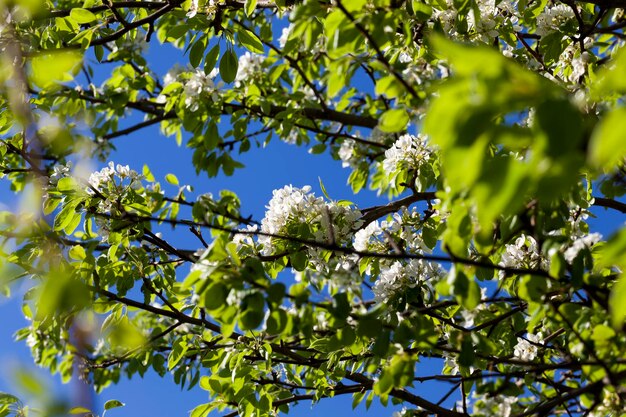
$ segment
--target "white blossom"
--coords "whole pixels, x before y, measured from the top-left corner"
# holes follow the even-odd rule
[[[251,54],[250,52],[246,52],[246,53],[240,56],[238,64],[238,69],[235,80],[237,86],[240,86],[246,82],[256,77],[256,75],[262,72],[262,66],[265,59],[265,56],[257,54]]]
[[[517,338],[518,342],[514,348],[514,356],[520,360],[529,362],[534,360],[537,356],[538,348],[535,344],[540,344],[543,342],[543,338],[541,332],[536,335],[532,334],[528,334],[525,338]]]
[[[505,251],[502,255],[500,265],[505,267],[514,268],[525,268],[538,269],[536,268],[546,269],[548,265],[547,261],[543,255],[539,251],[537,243],[533,237],[525,235],[522,235],[517,238],[514,244],[507,244],[505,247]]]
[[[254,238],[253,240],[254,235],[250,233],[242,234],[244,233],[238,233],[233,236],[233,240],[239,248],[243,246],[254,246]],[[253,233],[258,231],[258,225],[248,225],[244,230],[248,232],[252,232]]]
[[[537,16],[537,23],[536,34],[542,36],[546,36],[559,30],[562,25],[575,18],[575,14],[570,6],[563,4],[558,4],[554,6],[547,6],[545,10]]]
[[[389,149],[385,151],[385,158],[382,163],[384,171],[392,173],[400,169],[411,168],[418,168],[420,164],[428,160],[432,152],[427,148],[425,136],[420,135],[416,136],[408,134],[404,134]]]
[[[219,0],[208,0],[202,9],[202,12],[207,15],[207,19],[212,19],[217,9]],[[199,0],[191,0],[190,7],[186,15],[188,18],[192,18],[200,11]]]
[[[382,230],[380,226],[378,220],[370,223],[364,228],[359,230],[355,233],[353,246],[355,250],[362,252],[368,251],[370,246],[370,242],[373,236],[376,240],[378,235],[382,234]]]
[[[289,26],[282,29],[282,31],[281,35],[278,40],[280,48],[283,49],[285,46],[289,38],[290,33],[294,26],[295,25],[291,24]]]
[[[218,102],[219,98],[218,91],[222,84],[221,82],[217,84],[213,81],[219,72],[216,68],[208,74],[205,74],[203,70],[198,69],[192,74],[190,79],[184,84],[185,106],[192,111],[197,111],[201,102],[206,95],[214,102]]]
[[[177,81],[179,75],[183,73],[185,70],[185,68],[178,64],[175,64],[165,75],[163,78],[163,85],[166,86],[176,81]]]
[[[447,6],[443,10],[433,9],[433,18],[438,19],[443,27],[445,33],[452,35],[456,34],[456,21],[458,13],[455,8],[452,0],[446,0]]]
[[[70,174],[73,162],[69,161],[65,164],[58,164],[53,167],[53,171],[49,178],[51,185],[56,185],[61,178],[68,177]]]
[[[473,413],[487,417],[510,417],[512,413],[512,406],[517,403],[518,399],[517,397],[504,395],[490,396],[483,395],[476,397],[474,404]]]
[[[407,290],[414,287],[419,283],[443,276],[443,271],[439,265],[419,259],[411,259],[408,263],[404,264],[399,261],[394,262],[390,267],[381,267],[380,273],[372,289],[374,293],[376,302],[388,302],[402,293]]]
[[[110,49],[111,53],[116,53],[122,51],[127,53],[144,54],[148,51],[149,45],[143,38],[139,37],[133,38],[126,36],[114,42],[108,42],[107,45]]]
[[[190,18],[194,17],[197,13],[199,4],[199,0],[191,0],[190,8],[189,9],[186,15],[189,19]]]
[[[566,261],[571,264],[577,256],[581,250],[590,248],[597,243],[602,239],[602,235],[598,233],[592,233],[587,235],[576,238],[571,244],[571,246],[565,251],[564,256]]]
[[[479,15],[476,15],[476,11],[472,8],[468,14],[468,21],[469,27],[474,29],[479,35],[486,35],[487,37],[494,38],[498,35],[498,31],[495,29],[498,23],[497,19],[498,15],[498,11],[495,0],[478,0],[477,3]]]
[[[338,155],[342,161],[342,167],[347,168],[345,167],[350,167],[353,163],[354,152],[355,146],[355,141],[351,139],[347,139],[342,142],[340,149],[339,148]]]
[[[317,197],[312,193],[310,185],[299,189],[290,185],[278,190],[274,190],[272,198],[268,204],[266,214],[261,225],[261,231],[270,234],[288,234],[288,225],[300,225],[307,226],[315,239],[324,242],[334,241],[339,242],[352,234],[352,230],[358,227],[361,215],[358,210],[331,202],[325,202],[323,198]],[[273,238],[269,236],[259,236],[258,242],[263,244],[263,254],[269,254],[273,252]],[[315,255],[315,247],[310,252]]]
[[[119,164],[115,165],[112,161],[109,164],[100,170],[92,173],[88,179],[88,185],[84,190],[92,196],[97,195],[101,198],[98,203],[98,210],[102,213],[109,212],[114,205],[120,203],[130,190],[136,190],[142,187],[141,181],[144,177],[128,167]],[[110,232],[108,219],[96,216],[95,221],[98,227],[100,236],[106,241]]]

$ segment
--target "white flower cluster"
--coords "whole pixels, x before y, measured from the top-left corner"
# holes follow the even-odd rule
[[[535,345],[543,343],[543,335],[540,333],[536,334],[529,334],[524,338],[517,337],[518,342],[514,348],[514,357],[527,362],[533,361],[537,357],[538,347]]]
[[[262,72],[263,68],[262,66],[265,59],[265,56],[257,54],[251,54],[250,52],[246,52],[246,53],[240,56],[238,64],[238,69],[235,80],[238,87],[249,81],[253,79]]]
[[[117,189],[121,191],[115,182],[116,177],[123,181],[123,180],[128,179],[130,180],[129,187],[136,189],[141,187],[141,181],[144,177],[133,170],[127,165],[123,166],[120,164],[115,165],[111,160],[108,165],[99,171],[92,173],[87,182],[92,186],[87,188],[87,193],[94,195],[95,193],[92,187],[99,191],[106,189],[110,191],[109,183],[115,185],[114,189]]]
[[[91,174],[88,180],[89,185],[86,189],[86,192],[91,195],[96,195],[96,191],[105,198],[98,203],[98,208],[99,212],[104,213],[110,212],[112,208],[122,200],[130,190],[135,190],[142,187],[141,181],[144,177],[140,174],[126,166],[109,162],[109,165],[100,170]],[[110,220],[96,215],[95,222],[98,228],[98,232],[103,240],[107,240],[110,232],[109,227]]]
[[[559,4],[552,6],[547,6],[541,14],[537,18],[536,34],[542,36],[546,36],[554,32],[559,31],[564,24],[575,18],[574,12],[570,6],[563,4]]]
[[[300,225],[308,227],[314,239],[324,242],[341,242],[352,235],[352,230],[359,226],[360,211],[349,207],[341,206],[334,202],[325,202],[323,198],[317,197],[312,193],[310,185],[299,189],[290,185],[273,192],[273,196],[268,205],[266,214],[262,222],[261,231],[270,234],[288,235],[290,228]],[[274,252],[275,238],[268,236],[260,236],[258,240],[263,246],[263,253],[267,255]]]
[[[452,0],[446,0],[446,7],[441,9],[433,9],[433,18],[439,21],[443,27],[445,33],[451,36],[456,35],[456,22],[458,13],[454,7]]]
[[[362,157],[368,153],[369,146],[353,139],[348,138],[343,140],[338,151],[338,155],[342,162],[342,167],[355,167],[362,161]],[[390,134],[383,132],[377,127],[371,130],[369,137],[365,140],[368,142],[384,144],[390,136]],[[358,130],[355,134],[356,138],[361,138],[361,134]]]
[[[406,224],[419,222],[420,216],[415,207],[410,211],[404,206],[400,212],[394,213],[391,219],[381,222],[375,221],[355,233],[353,247],[358,251],[388,251],[390,243],[389,240],[392,236],[399,238],[404,246],[405,250],[411,251],[430,252],[430,249],[426,245],[419,234],[411,226]]]
[[[419,221],[419,213],[414,209],[410,211],[404,207],[401,212],[394,214],[391,220],[381,222],[375,221],[369,224],[364,228],[355,233],[353,245],[354,249],[360,252],[385,252],[394,247],[398,247],[398,242],[390,242],[390,239],[398,239],[404,250],[410,253],[427,253],[431,251],[425,244],[421,237],[410,224]],[[443,269],[437,264],[412,258],[408,263],[380,261],[380,273],[373,287],[376,300],[380,302],[388,302],[404,291],[415,286],[419,283],[441,278],[445,275]],[[365,272],[370,273],[369,269]]]
[[[385,159],[380,163],[379,168],[386,176],[388,183],[386,187],[393,189],[397,189],[401,183],[401,179],[407,178],[404,174],[409,171],[415,173],[415,186],[418,191],[422,191],[430,186],[435,177],[435,173],[433,169],[435,162],[435,152],[428,145],[426,137],[422,135],[414,136],[416,135],[405,134],[400,137],[390,148],[385,151]],[[379,192],[382,192],[384,188],[380,188]]]
[[[597,243],[602,239],[602,235],[598,233],[593,233],[578,237],[574,240],[564,253],[564,257],[567,262],[571,264],[575,259],[578,255],[581,250],[590,248]]]
[[[399,62],[409,64],[402,72],[403,77],[410,83],[414,84],[421,85],[433,80],[447,78],[449,74],[449,69],[443,64],[433,65],[426,59],[423,56],[413,60],[407,53],[401,53],[399,57]]]
[[[355,163],[354,158],[355,154],[356,142],[352,139],[345,139],[342,143],[338,152],[338,156],[339,156],[342,162],[342,166],[343,168],[354,166]]]
[[[218,0],[208,0],[206,5],[204,6],[203,11],[207,16],[208,19],[212,19],[217,11],[218,4]],[[198,13],[199,9],[199,0],[192,0],[188,11],[186,15],[188,18],[192,18]]]
[[[185,72],[186,71],[185,67],[182,66],[178,64],[175,64],[165,75],[163,78],[163,86],[167,86],[174,82],[178,80],[178,76]]]
[[[502,255],[500,265],[505,267],[514,268],[545,269],[544,270],[548,268],[548,261],[539,251],[538,245],[536,241],[532,236],[522,235],[517,238],[514,244],[507,244],[505,247],[505,251]]]
[[[622,416],[626,409],[626,404],[618,392],[612,392],[606,389],[605,388],[602,392],[603,399],[601,403],[594,409],[588,414],[588,417],[607,417]]]
[[[53,171],[49,178],[50,185],[55,186],[61,178],[68,177],[70,174],[72,166],[72,162],[68,161],[65,165],[61,164],[56,165],[53,167]]]
[[[419,169],[421,165],[429,160],[432,152],[427,146],[426,137],[422,135],[414,136],[416,135],[404,134],[389,149],[385,151],[385,158],[382,163],[385,172],[392,173],[401,169]]]
[[[218,73],[218,69],[215,69],[208,74],[205,74],[203,70],[198,69],[184,85],[185,105],[190,111],[197,111],[201,103],[208,97],[215,103],[219,100],[218,90],[222,87],[223,83],[221,81],[216,84],[214,80]]]
[[[521,16],[517,8],[517,0],[503,0],[499,2],[495,0],[477,0],[476,3],[477,8],[471,8],[467,15],[467,32],[461,33],[458,32],[458,12],[454,6],[454,2],[450,0],[446,0],[446,7],[436,8],[433,12],[433,18],[439,21],[446,33],[450,36],[459,36],[466,39],[468,35],[475,40],[481,40],[484,42],[491,42],[499,35],[498,28],[504,26],[511,27],[516,31],[522,30],[519,21]]]
[[[511,417],[513,405],[517,403],[518,398],[514,396],[499,395],[495,396],[488,396],[483,394],[479,396],[475,396],[473,411],[473,415],[480,415],[486,417]]]
[[[478,0],[476,3],[478,7],[478,16],[474,9],[470,10],[468,17],[468,21],[469,27],[474,29],[478,35],[486,35],[486,38],[494,38],[499,35],[496,27],[498,23],[497,19],[498,15],[498,11],[495,0]]]
[[[420,283],[428,281],[434,278],[443,276],[443,270],[436,264],[419,259],[411,259],[408,263],[403,263],[397,261],[388,267],[381,266],[380,273],[373,287],[376,302],[389,302],[407,290],[416,286]]]
[[[288,27],[283,28],[282,31],[281,35],[278,40],[279,45],[281,49],[283,49],[289,39],[290,34],[293,29],[294,25],[292,22]]]
[[[109,47],[112,54],[117,53],[121,51],[128,53],[137,54],[143,54],[148,51],[149,45],[144,39],[139,37],[135,38],[131,38],[126,36],[114,42],[108,42],[107,45]]]
[[[576,83],[587,73],[587,67],[591,60],[589,52],[585,51],[581,53],[579,43],[577,42],[571,42],[561,54],[559,58],[555,73],[558,76],[571,82]],[[590,49],[593,45],[593,41],[590,37],[585,40],[585,47]]]

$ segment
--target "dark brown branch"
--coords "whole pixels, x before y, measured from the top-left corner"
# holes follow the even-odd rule
[[[123,9],[125,8],[130,9],[134,8],[153,9],[157,9],[165,6],[169,3],[165,2],[139,1],[117,1],[112,3],[109,5],[94,6],[86,9],[93,13],[97,13],[105,11],[111,8],[114,9]],[[59,10],[50,11],[45,14],[35,17],[34,20],[62,17],[66,17],[70,15],[71,9],[65,9]]]
[[[600,197],[594,197],[594,203],[593,205],[601,207],[610,208],[618,211],[622,213],[626,213],[626,204],[616,200]]]
[[[132,22],[111,34],[91,41],[89,46],[103,45],[107,43],[118,39],[129,31],[144,25],[147,24],[153,24],[157,19],[165,14],[179,5],[179,2],[170,2],[153,13],[142,19]],[[75,46],[79,48],[79,45]]]
[[[435,192],[425,192],[421,193],[417,193],[393,202],[380,206],[375,206],[361,211],[364,213],[361,219],[365,226],[377,219],[382,217],[388,214],[393,213],[399,210],[403,207],[408,207],[415,202],[431,200],[436,198]]]
[[[161,122],[165,120],[171,119],[175,117],[173,114],[168,113],[145,121],[132,126],[125,129],[120,130],[107,134],[102,137],[103,140],[109,140],[118,137],[130,134],[141,129]]]
[[[299,110],[303,116],[312,119],[316,119],[336,122],[347,125],[373,128],[378,125],[378,120],[369,116],[358,115],[349,113],[345,113],[330,109],[325,110],[320,108],[304,108]],[[289,109],[283,106],[277,106],[273,105],[269,107],[269,113],[264,113],[260,106],[248,106],[236,103],[224,103],[223,108],[226,113],[241,110],[251,111],[262,117],[274,118],[280,113]]]

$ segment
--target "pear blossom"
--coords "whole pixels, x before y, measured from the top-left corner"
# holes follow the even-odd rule
[[[571,264],[575,259],[581,250],[590,248],[597,243],[602,239],[602,235],[598,233],[592,233],[587,235],[576,238],[566,250],[564,253],[565,260]]]
[[[351,139],[345,139],[342,143],[340,148],[338,152],[338,155],[342,161],[342,167],[348,167],[353,165],[353,161],[355,146],[356,142]]]
[[[392,300],[403,292],[418,285],[419,283],[426,282],[433,279],[442,277],[444,273],[442,268],[439,265],[419,259],[412,259],[405,264],[398,261],[394,262],[390,267],[381,267],[380,274],[372,289],[376,302],[388,302]]]
[[[540,344],[544,341],[541,333],[535,334],[529,334],[524,338],[517,337],[518,342],[514,348],[514,356],[520,360],[529,362],[534,360],[536,358],[538,350],[536,344]]]
[[[334,241],[338,242],[352,235],[352,230],[359,225],[361,214],[358,210],[331,202],[325,202],[323,198],[317,197],[312,193],[310,185],[300,188],[289,185],[278,190],[274,190],[272,198],[268,204],[266,214],[261,225],[261,231],[268,234],[289,234],[288,226],[302,225],[308,227],[313,234],[313,238],[323,242]],[[263,244],[263,254],[272,254],[274,238],[269,236],[259,236],[258,242]],[[315,247],[310,250],[315,252]]]
[[[537,24],[536,33],[541,36],[546,36],[552,33],[560,30],[562,25],[575,18],[575,14],[570,6],[563,4],[558,4],[554,6],[547,6],[545,10],[537,17]]]
[[[500,265],[505,267],[516,268],[546,269],[548,265],[547,259],[539,252],[538,244],[532,236],[522,235],[517,238],[513,244],[507,244],[505,247],[505,251],[502,255]]]
[[[165,75],[163,78],[163,85],[166,86],[174,82],[178,79],[178,76],[184,72],[185,68],[179,64],[175,64]]]
[[[208,74],[205,74],[203,70],[198,69],[191,76],[184,86],[185,102],[185,106],[191,111],[196,111],[198,110],[203,99],[201,98],[208,96],[213,102],[217,102],[219,99],[218,90],[222,87],[223,83],[222,82],[215,84],[214,79],[218,73],[218,69],[215,69]]]
[[[423,163],[428,161],[432,152],[427,146],[425,136],[421,135],[416,136],[408,134],[404,134],[389,149],[385,151],[385,158],[382,163],[385,172],[392,173],[401,169],[417,169]]]
[[[486,417],[511,417],[513,405],[517,403],[518,398],[514,396],[498,395],[492,396],[482,395],[473,397],[477,399],[474,402],[473,415],[480,415]]]
[[[235,80],[238,87],[249,81],[262,72],[262,66],[265,59],[265,56],[257,54],[251,54],[250,52],[246,52],[246,53],[240,56],[238,64],[238,69]]]
[[[282,29],[281,35],[278,40],[280,48],[283,49],[285,46],[289,38],[290,34],[293,29],[294,25],[290,24],[289,26]]]

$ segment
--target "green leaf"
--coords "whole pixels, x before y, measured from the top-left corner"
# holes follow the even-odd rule
[[[242,330],[252,330],[257,328],[263,323],[264,314],[262,311],[254,310],[245,310],[239,317],[239,323]]]
[[[308,264],[308,258],[307,254],[303,251],[299,251],[289,255],[290,262],[292,267],[297,271],[304,271],[306,268]]]
[[[57,184],[57,190],[62,193],[66,193],[65,194],[74,192],[77,187],[77,183],[76,182],[73,178],[69,177],[64,177],[59,180]]]
[[[109,410],[111,409],[125,406],[126,405],[118,400],[109,400],[105,402],[104,406],[104,410]]]
[[[182,336],[173,343],[171,352],[168,357],[168,370],[172,370],[184,357],[189,347],[187,342]]]
[[[58,83],[67,82],[72,80],[79,70],[82,63],[83,57],[81,51],[71,50],[67,50],[51,53],[44,53],[36,55],[32,58],[31,64],[32,74],[32,79],[35,84],[43,88],[48,88]]]
[[[626,119],[626,107],[617,107],[603,117],[593,131],[589,144],[589,161],[594,167],[610,171],[619,163],[623,160],[626,155],[626,129],[624,129],[624,122]]]
[[[206,404],[201,404],[197,406],[191,411],[190,416],[191,417],[206,417],[208,416],[210,412],[214,407],[211,403],[204,403]]]
[[[257,4],[257,0],[246,0],[244,8],[245,10],[246,16],[250,16],[254,11],[256,7]]]
[[[86,252],[85,250],[82,246],[78,245],[74,245],[69,251],[68,255],[73,259],[78,260],[82,260],[86,259]]]
[[[73,8],[70,12],[70,18],[79,24],[86,24],[97,20],[97,16],[95,14],[88,10],[80,8]]]
[[[518,290],[518,293],[521,298],[528,301],[533,301],[538,302],[542,301],[543,296],[547,290],[548,286],[545,278],[533,275],[526,275],[520,279]]]
[[[92,411],[87,408],[79,406],[77,407],[73,407],[69,410],[69,414],[81,414],[92,413]]]
[[[623,74],[626,70],[626,49],[622,46],[618,52],[614,55],[613,59],[603,65],[598,72],[597,81],[591,84],[591,92],[594,100],[603,101],[608,96],[614,94],[622,94],[626,92],[626,79]]]
[[[165,178],[168,183],[173,185],[178,186],[179,184],[178,178],[173,174],[171,173],[167,173],[169,174],[166,174]]]
[[[189,56],[190,64],[193,68],[197,68],[200,64],[202,60],[207,43],[207,36],[203,36],[196,41],[193,45],[190,50]]]
[[[406,127],[409,121],[409,116],[405,109],[391,109],[382,114],[378,127],[384,132],[392,133],[397,132],[403,131]]]
[[[469,310],[474,309],[480,302],[481,293],[478,284],[472,279],[468,278],[464,272],[456,267],[452,269],[448,278],[448,282],[451,286],[451,292],[456,298],[459,303]]]
[[[620,330],[626,318],[626,274],[621,274],[611,292],[610,299],[611,322],[614,328]]]
[[[205,74],[208,74],[214,69],[218,59],[220,51],[220,47],[218,43],[211,48],[207,54],[205,58],[205,63],[204,70]]]
[[[216,310],[222,307],[226,304],[226,299],[228,295],[228,289],[223,283],[219,282],[214,282],[208,286],[203,294],[203,304],[207,310]]]
[[[235,53],[232,49],[227,49],[226,53],[221,58],[219,67],[221,76],[224,82],[229,83],[235,80],[237,74],[238,66],[238,59]]]
[[[323,194],[328,200],[331,200],[321,179],[321,177],[318,177],[319,184]]]
[[[258,36],[254,33],[244,28],[240,28],[237,33],[238,38],[240,43],[246,48],[252,52],[262,54],[264,51],[262,42]]]

